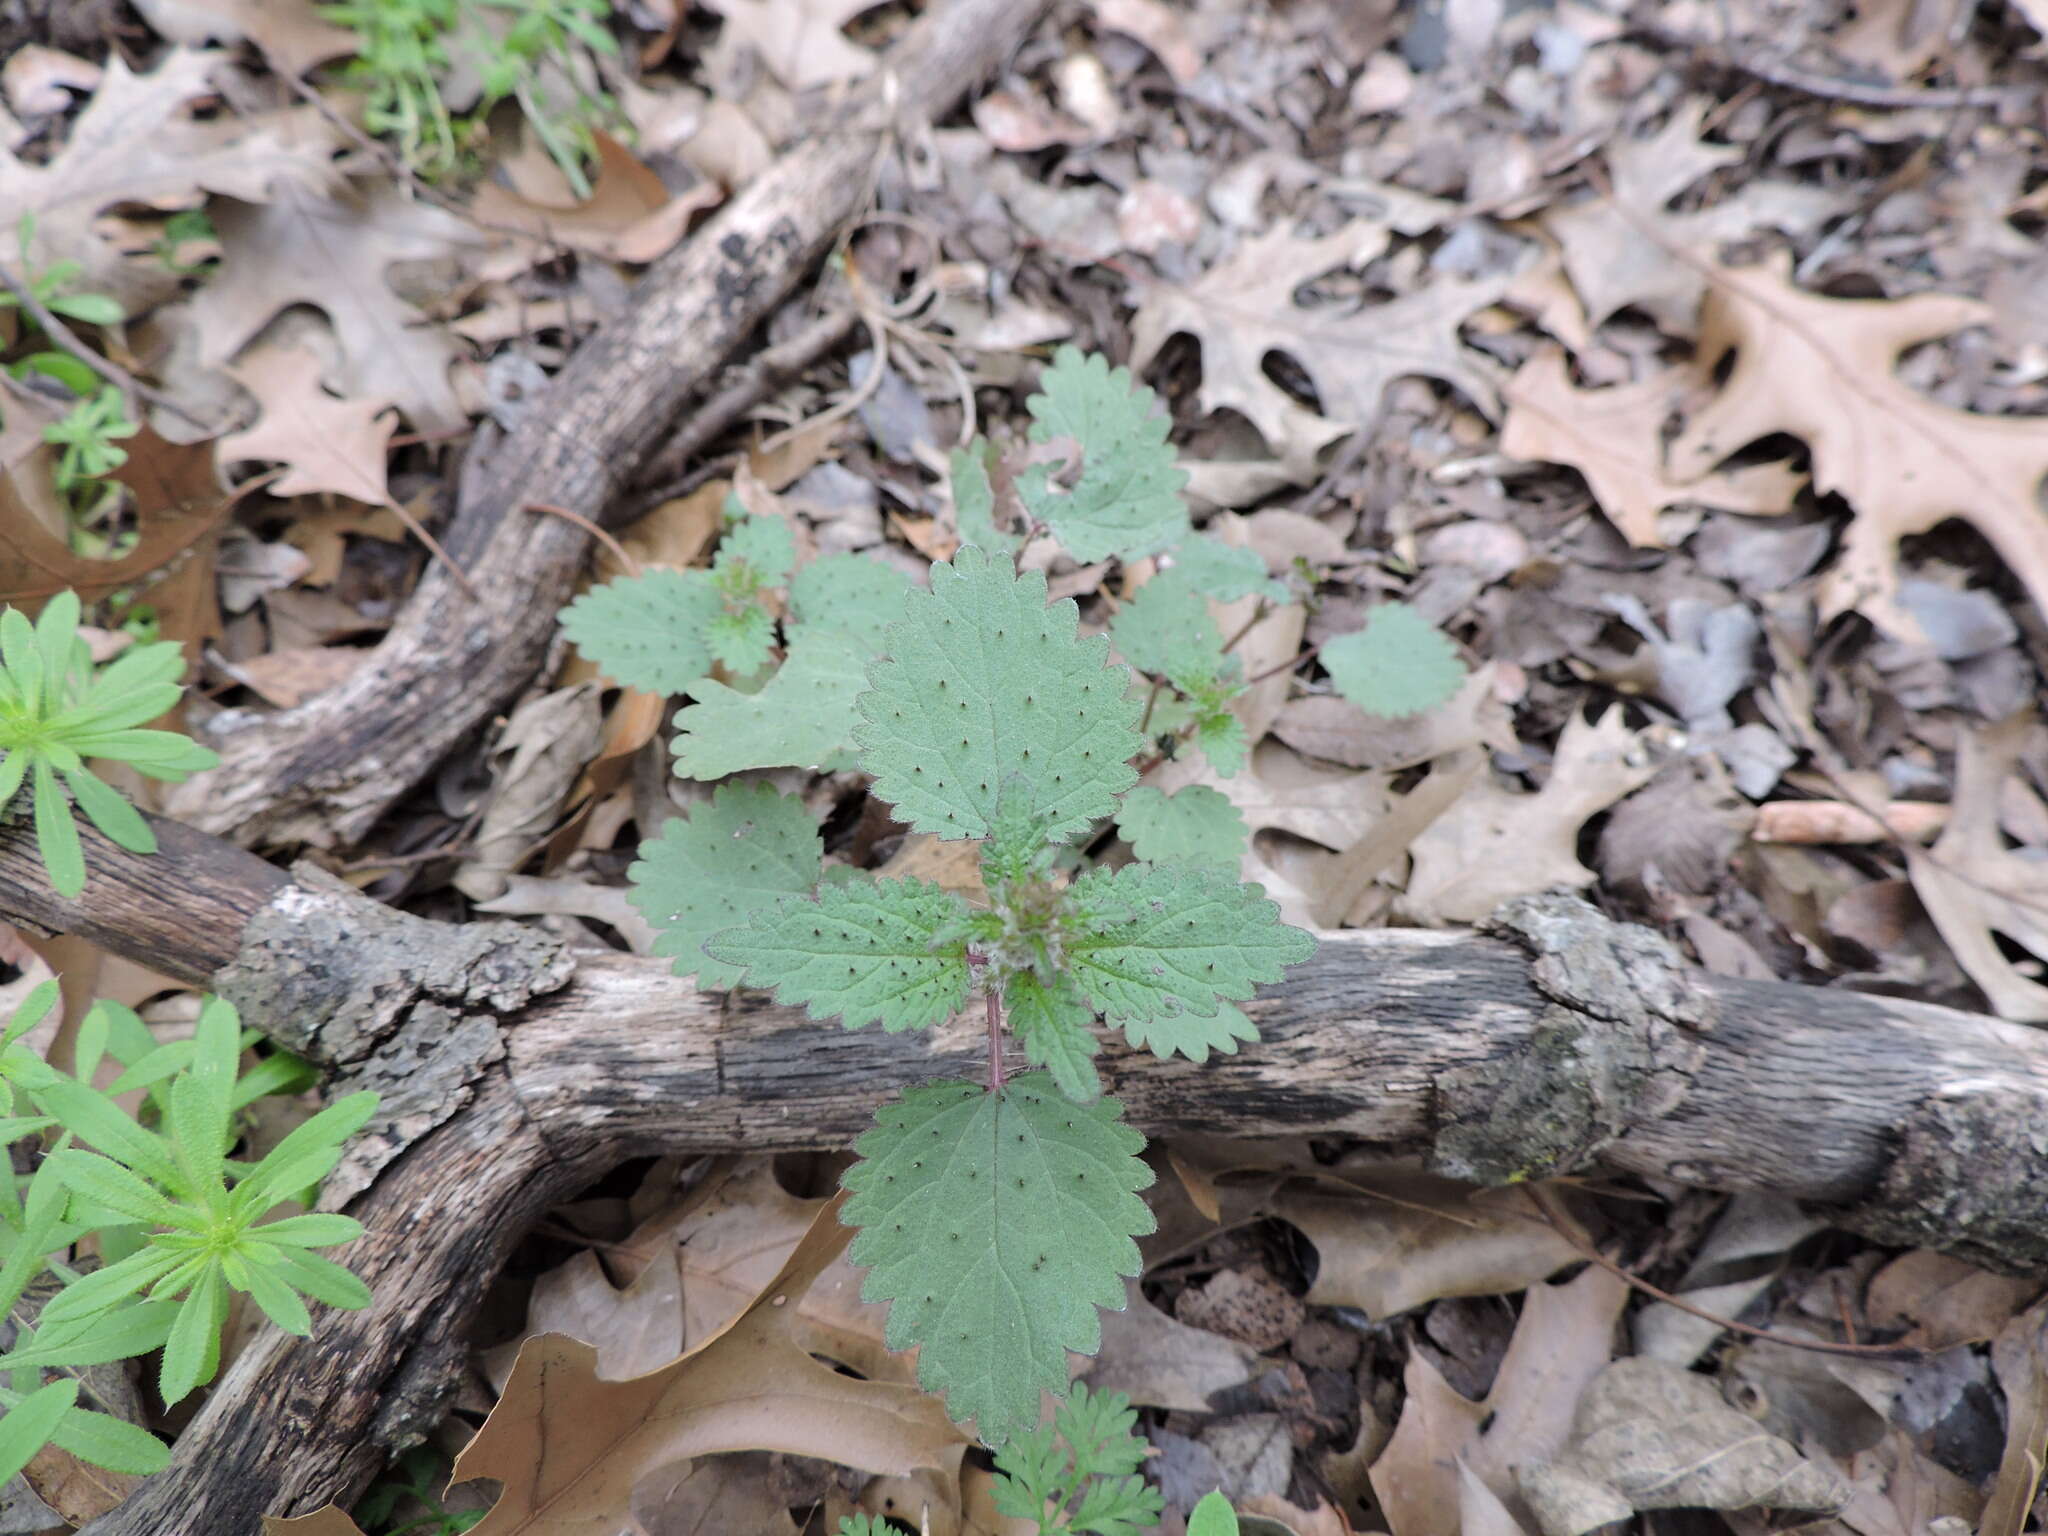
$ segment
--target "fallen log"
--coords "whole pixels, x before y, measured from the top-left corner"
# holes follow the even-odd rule
[[[474,597],[438,562],[428,567],[384,641],[351,677],[294,709],[263,717],[240,711],[215,719],[205,739],[222,764],[173,791],[168,807],[182,819],[251,847],[353,843],[448,753],[517,697],[541,664],[586,553],[588,533],[564,519],[531,514],[534,504],[563,507],[595,520],[628,491],[685,409],[842,235],[871,192],[877,163],[898,127],[944,115],[972,85],[992,74],[1030,31],[1047,0],[951,0],[916,23],[842,110],[761,174],[689,240],[648,269],[619,318],[582,343],[517,429],[502,441],[473,444],[444,547],[476,592]]]
[[[467,1321],[512,1244],[540,1213],[622,1160],[642,1154],[845,1147],[882,1100],[917,1079],[975,1075],[982,1057],[973,1023],[912,1036],[845,1032],[751,994],[702,994],[655,959],[570,951],[545,933],[508,923],[439,924],[385,908],[307,865],[287,875],[223,841],[160,821],[161,853],[137,857],[86,830],[91,882],[76,903],[49,891],[26,827],[0,828],[0,916],[32,930],[69,932],[235,1001],[247,1022],[330,1069],[333,1092],[375,1087],[387,1101],[326,1189],[369,1229],[346,1257],[376,1293],[368,1311],[324,1314],[308,1341],[266,1331],[225,1376],[179,1440],[173,1466],[88,1530],[96,1536],[255,1532],[260,1513],[303,1513],[351,1490],[436,1419],[464,1354]],[[1657,934],[1612,922],[1573,897],[1514,903],[1487,933],[1329,932],[1315,957],[1249,1005],[1261,1042],[1201,1066],[1110,1048],[1103,1073],[1145,1131],[1349,1137],[1436,1171],[1488,1183],[1602,1170],[1717,1190],[1765,1190],[1821,1205],[1837,1223],[1884,1242],[1931,1246],[2001,1270],[2048,1273],[2048,1159],[2035,1132],[2048,1116],[2048,1035],[1980,1016],[1881,996],[1715,976],[1689,968]]]

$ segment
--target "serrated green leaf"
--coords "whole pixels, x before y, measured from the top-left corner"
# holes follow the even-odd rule
[[[675,958],[677,975],[697,975],[702,988],[723,990],[738,983],[742,971],[706,956],[702,944],[718,931],[742,924],[786,898],[806,893],[818,884],[822,865],[822,844],[817,825],[799,799],[778,793],[770,785],[730,783],[717,788],[710,803],[668,821],[659,837],[642,841],[639,860],[628,868],[631,902],[659,932],[654,953]]]
[[[767,665],[773,653],[775,621],[766,609],[750,602],[738,608],[729,608],[716,614],[707,625],[704,632],[705,643],[714,658],[734,676],[749,677]]]
[[[908,578],[894,567],[867,556],[840,554],[816,559],[797,572],[788,589],[791,613],[788,628],[793,645],[810,632],[834,631],[852,640],[870,657],[883,651],[885,629],[903,617],[905,602],[913,588]]]
[[[745,985],[772,990],[779,1002],[804,1005],[814,1019],[839,1018],[848,1030],[879,1022],[889,1032],[932,1026],[952,1016],[965,1002],[969,980],[964,938],[945,937],[963,925],[969,911],[960,897],[935,885],[909,878],[826,884],[814,896],[787,899],[741,926],[720,931],[704,948],[711,958],[742,971]]]
[[[1004,995],[1009,1027],[1023,1045],[1029,1062],[1048,1071],[1063,1094],[1081,1104],[1098,1099],[1103,1089],[1093,1059],[1099,1049],[1094,1012],[1070,981],[1060,975],[1049,985],[1028,971],[1012,976]]]
[[[834,632],[817,632],[792,647],[787,660],[767,684],[751,696],[707,679],[691,688],[696,702],[676,715],[677,735],[671,746],[676,774],[706,780],[754,768],[789,766],[830,769],[851,751],[855,701],[866,686],[866,657]]]
[[[713,565],[713,576],[725,590],[741,595],[784,584],[795,563],[795,538],[789,525],[777,516],[743,516],[728,527],[721,540]]]
[[[1224,666],[1224,638],[1199,591],[1188,576],[1167,570],[1152,578],[1121,606],[1110,626],[1117,653],[1140,671],[1159,678],[1219,676]]]
[[[1420,714],[1447,702],[1463,684],[1467,671],[1452,641],[1408,605],[1384,602],[1370,611],[1365,628],[1324,642],[1320,660],[1341,694],[1370,715],[1395,718]]]
[[[1226,1001],[1248,999],[1259,984],[1280,980],[1286,966],[1306,960],[1315,948],[1311,935],[1280,922],[1278,905],[1266,900],[1261,888],[1200,868],[1136,864],[1114,871],[1098,868],[1079,877],[1068,891],[1067,971],[1103,1016],[1161,1057],[1177,1051],[1200,1060],[1216,1041],[1218,1014]]]
[[[895,1536],[892,1528],[865,1514],[855,1514],[842,1517],[835,1536]]]
[[[1040,380],[1041,392],[1026,400],[1034,422],[1029,436],[1040,444],[1061,437],[1073,438],[1082,447],[1081,477],[1069,493],[1054,491],[1046,465],[1033,465],[1017,478],[1019,495],[1075,559],[1085,563],[1112,557],[1131,559],[1165,550],[1183,539],[1190,524],[1181,493],[1187,481],[1167,440],[1170,421],[1156,410],[1153,391],[1135,383],[1128,369],[1110,369],[1105,359],[1063,345]]]
[[[1169,551],[1170,569],[1178,572],[1199,594],[1218,601],[1229,601],[1257,593],[1276,601],[1286,600],[1286,586],[1268,577],[1264,558],[1251,547],[1227,545],[1218,538],[1193,533]]]
[[[847,1172],[844,1221],[861,1229],[849,1253],[853,1263],[870,1268],[862,1296],[891,1303],[884,1342],[893,1350],[917,1346],[920,1386],[943,1393],[955,1419],[973,1419],[986,1442],[1000,1447],[1038,1421],[1040,1392],[1063,1393],[1067,1385],[1066,1350],[1092,1354],[1101,1346],[1097,1308],[1122,1309],[1125,1277],[1138,1273],[1142,1261],[1133,1237],[1154,1230],[1154,1217],[1137,1194],[1154,1176],[1139,1156],[1144,1137],[1123,1123],[1117,1100],[1075,1106],[1040,1072],[1013,1079],[998,1095],[970,1083],[941,1083],[910,1089],[855,1145],[862,1160]]]
[[[1248,742],[1242,722],[1227,706],[1218,704],[1197,709],[1193,715],[1194,730],[1193,743],[1207,758],[1220,777],[1231,778],[1244,767],[1248,754]]]
[[[1141,706],[1127,696],[1127,675],[1109,666],[1106,640],[1077,638],[1078,614],[1071,600],[1047,606],[1043,575],[1016,576],[1007,559],[966,546],[951,564],[934,565],[931,590],[910,595],[905,619],[888,632],[889,655],[870,670],[870,689],[859,696],[855,739],[877,795],[914,829],[953,839],[986,836],[1005,780],[1018,775],[1032,787],[1029,803],[1055,839],[1074,835],[1114,810],[1116,797],[1136,780],[1128,761],[1143,745],[1134,728]]]
[[[1240,811],[1226,796],[1206,785],[1190,785],[1169,796],[1153,786],[1142,786],[1125,797],[1118,815],[1118,829],[1139,859],[1152,863],[1185,863],[1236,871],[1248,846],[1248,831]]]
[[[950,460],[950,479],[960,541],[993,553],[1015,553],[1024,543],[1023,535],[998,529],[994,519],[995,503],[993,471],[999,457],[997,448],[985,438],[977,437],[966,447],[954,451]]]
[[[1149,1050],[1163,1059],[1177,1053],[1199,1063],[1206,1061],[1211,1050],[1227,1055],[1235,1055],[1241,1042],[1256,1042],[1260,1037],[1256,1025],[1234,1003],[1220,1002],[1213,1016],[1184,1012],[1169,1020],[1128,1020],[1124,1025],[1125,1038],[1136,1049]]]
[[[705,628],[722,612],[722,597],[707,572],[657,568],[592,588],[564,609],[559,619],[566,635],[591,662],[617,683],[664,695],[684,692],[710,672],[712,657],[705,640]]]

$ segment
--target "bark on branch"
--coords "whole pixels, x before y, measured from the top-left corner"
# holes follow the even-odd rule
[[[897,125],[943,115],[969,87],[994,72],[1034,25],[1047,0],[951,0],[915,25],[833,123],[778,160],[682,246],[649,268],[620,319],[584,342],[517,430],[500,444],[478,437],[444,544],[480,595],[473,601],[439,563],[429,568],[373,659],[342,683],[290,711],[256,719],[244,713],[214,722],[221,765],[175,791],[170,809],[189,823],[251,847],[354,842],[455,746],[516,697],[541,663],[585,554],[588,534],[564,520],[528,513],[534,503],[564,507],[595,519],[629,488],[679,416],[725,361],[798,286],[870,196],[877,163]]]
[[[135,857],[87,831],[92,882],[75,904],[47,889],[26,828],[0,828],[0,914],[27,926],[67,931],[235,1000],[248,1022],[332,1069],[335,1092],[377,1087],[388,1104],[329,1188],[369,1229],[349,1258],[377,1295],[365,1313],[324,1315],[310,1341],[267,1332],[236,1365],[180,1440],[175,1464],[92,1529],[95,1536],[255,1532],[259,1513],[304,1513],[367,1477],[381,1457],[433,1422],[463,1351],[465,1323],[510,1246],[538,1214],[620,1160],[647,1153],[846,1146],[885,1097],[928,1076],[973,1076],[980,1060],[972,1022],[918,1036],[847,1033],[751,995],[701,994],[655,960],[569,953],[547,936],[509,923],[442,925],[386,909],[309,867],[287,876],[222,841],[162,822],[160,855]],[[1326,933],[1317,957],[1249,1005],[1263,1040],[1201,1066],[1110,1049],[1104,1072],[1142,1129],[1355,1137],[1444,1173],[1490,1182],[1600,1169],[1725,1190],[1766,1190],[1824,1205],[1839,1223],[1887,1242],[1931,1245],[2001,1269],[2048,1273],[2048,1157],[2034,1132],[2048,1117],[2048,1034],[1895,998],[1711,976],[1688,968],[1655,933],[1610,922],[1574,898],[1540,898],[1509,909],[1493,934]]]

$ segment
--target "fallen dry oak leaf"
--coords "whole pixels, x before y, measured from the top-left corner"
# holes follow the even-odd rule
[[[1360,218],[1319,239],[1299,236],[1284,226],[1247,240],[1236,251],[1185,286],[1160,280],[1138,284],[1139,306],[1132,322],[1132,368],[1141,371],[1173,334],[1187,333],[1201,342],[1203,363],[1199,404],[1203,410],[1233,409],[1254,424],[1278,458],[1301,480],[1313,477],[1317,450],[1374,417],[1386,385],[1402,377],[1422,375],[1452,383],[1488,415],[1495,415],[1498,384],[1493,365],[1460,341],[1459,328],[1470,315],[1496,302],[1512,284],[1513,272],[1473,279],[1439,277],[1411,294],[1354,309],[1296,304],[1296,289],[1329,271],[1360,268],[1386,249],[1389,226]],[[1276,350],[1294,359],[1315,383],[1323,415],[1305,407],[1266,376],[1264,358]]]
[[[1924,294],[1897,300],[1840,300],[1807,293],[1791,283],[1786,257],[1747,269],[1713,265],[1696,365],[1708,377],[1733,351],[1736,362],[1715,399],[1694,416],[1669,453],[1674,473],[1698,477],[1747,444],[1780,432],[1799,437],[1809,446],[1815,491],[1841,494],[1854,510],[1837,561],[1823,578],[1820,594],[1824,616],[1855,608],[1897,638],[1924,641],[1921,625],[1897,598],[1897,543],[1955,516],[1969,521],[1991,544],[2043,613],[2048,613],[2048,523],[2040,513],[2036,493],[2048,463],[2048,421],[1980,415],[1941,406],[1913,392],[1895,377],[1896,360],[1905,349],[1988,320],[1988,306],[1952,295]]]
[[[557,207],[533,201],[491,182],[479,187],[470,209],[484,225],[529,231],[540,250],[565,245],[609,259],[636,264],[651,262],[680,240],[693,216],[723,200],[723,189],[707,178],[686,193],[671,194],[658,175],[612,136],[596,130],[593,135],[599,167],[590,198],[570,207]]]
[[[1424,830],[1411,845],[1413,868],[1395,910],[1408,921],[1426,924],[1477,922],[1512,898],[1560,888],[1582,889],[1597,879],[1577,858],[1577,842],[1583,823],[1654,778],[1662,763],[1656,728],[1638,732],[1627,727],[1622,706],[1614,705],[1593,724],[1574,714],[1561,735],[1546,785],[1536,794],[1517,793],[1487,779],[1478,783]]]
[[[303,186],[283,186],[268,203],[216,203],[211,211],[223,248],[221,272],[191,300],[190,317],[202,338],[201,361],[209,367],[223,365],[284,309],[305,303],[326,313],[342,353],[335,381],[343,395],[397,406],[417,430],[429,433],[457,430],[467,419],[447,374],[459,351],[450,337],[392,289],[387,274],[397,261],[437,259],[487,242],[474,226],[438,208],[408,200],[395,183],[379,181],[365,191],[335,190],[331,195]]]
[[[2048,862],[2007,847],[1999,819],[2000,787],[2027,746],[2036,725],[2030,716],[2017,716],[1982,732],[1965,732],[1959,735],[1952,815],[1940,838],[1930,847],[1905,846],[1908,873],[1916,894],[1956,959],[2001,1017],[2028,1022],[2048,1021],[2048,990],[2007,957],[1997,940],[2000,935],[2040,957],[2048,958]]]
[[[1659,514],[1677,503],[1696,503],[1739,513],[1775,514],[1787,511],[1804,479],[1782,463],[1753,465],[1681,482],[1665,465],[1663,427],[1691,374],[1675,367],[1629,384],[1584,390],[1572,382],[1563,349],[1546,347],[1525,363],[1504,388],[1507,411],[1500,451],[1514,458],[1564,464],[1581,472],[1602,512],[1634,546],[1662,547]]]
[[[1716,256],[1721,245],[1775,226],[1794,236],[1815,225],[1840,203],[1839,196],[1813,188],[1755,181],[1721,203],[1689,212],[1667,212],[1667,203],[1715,169],[1744,159],[1741,147],[1706,144],[1698,137],[1711,101],[1697,97],[1674,111],[1663,127],[1650,137],[1608,144],[1604,153],[1609,185],[1593,200],[1546,211],[1540,222],[1559,244],[1563,266],[1584,306],[1587,320],[1596,327],[1625,306],[1643,310],[1673,335],[1692,335],[1707,280],[1697,264],[1673,255],[1673,250]],[[1645,227],[1657,229],[1663,239],[1645,238]]]
[[[911,1387],[854,1380],[811,1358],[789,1331],[790,1306],[840,1256],[853,1234],[838,1222],[839,1197],[821,1207],[804,1238],[761,1294],[721,1332],[662,1370],[617,1383],[597,1377],[595,1351],[571,1339],[549,1335],[524,1344],[502,1399],[453,1467],[455,1482],[483,1476],[503,1483],[501,1499],[474,1529],[478,1536],[581,1536],[613,1530],[631,1516],[633,1486],[643,1474],[675,1461],[729,1451],[763,1449],[830,1460],[881,1474],[907,1475],[922,1467],[953,1468],[967,1442],[935,1399]]]
[[[255,425],[217,440],[218,460],[222,466],[244,459],[282,464],[286,472],[268,488],[270,495],[281,498],[330,492],[372,505],[388,503],[387,456],[397,422],[389,402],[373,398],[338,399],[321,388],[322,361],[308,348],[259,344],[226,371],[258,401],[262,413]]]
[[[872,71],[877,56],[851,42],[842,30],[849,21],[876,6],[878,0],[705,0],[705,7],[724,19],[716,53],[729,65],[741,49],[751,50],[772,75],[793,92],[859,78]]]
[[[190,106],[217,93],[208,76],[225,54],[173,48],[148,75],[136,75],[119,56],[109,58],[103,83],[79,117],[59,153],[46,164],[30,165],[0,147],[0,208],[6,208],[10,265],[15,221],[25,213],[35,219],[25,265],[36,272],[65,257],[83,263],[78,288],[113,295],[132,314],[176,294],[182,279],[160,261],[132,261],[93,227],[100,212],[116,204],[175,206],[210,191],[255,204],[288,188],[316,189],[336,182],[334,130],[314,108],[300,107],[242,119],[229,112],[205,121],[191,115]]]
[[[159,35],[175,43],[195,45],[210,41],[229,43],[246,40],[254,44],[274,70],[297,78],[315,65],[356,51],[361,40],[355,32],[322,19],[317,0],[134,0],[135,8]]]

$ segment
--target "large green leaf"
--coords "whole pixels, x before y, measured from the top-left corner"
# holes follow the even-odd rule
[[[1201,1060],[1218,1040],[1218,1017],[1229,1000],[1249,999],[1259,984],[1280,980],[1286,966],[1308,959],[1315,946],[1311,935],[1280,922],[1278,907],[1256,886],[1201,868],[1136,864],[1114,871],[1099,868],[1081,876],[1069,889],[1067,960],[1072,979],[1111,1023],[1124,1027],[1134,1045],[1147,1046],[1163,1057],[1176,1051]]]
[[[947,1019],[964,1004],[969,980],[964,936],[968,910],[960,897],[936,885],[912,880],[852,880],[824,885],[815,896],[785,900],[742,926],[721,931],[705,947],[707,954],[743,973],[744,985],[773,990],[779,1002],[804,1005],[815,1019],[839,1018],[848,1030],[879,1022],[888,1031],[927,1027]]]
[[[1128,369],[1110,369],[1105,359],[1063,345],[1040,380],[1041,391],[1026,402],[1035,422],[1029,436],[1040,444],[1067,437],[1081,446],[1081,477],[1069,492],[1055,491],[1046,465],[1033,465],[1017,477],[1019,495],[1075,559],[1085,563],[1112,557],[1131,559],[1165,550],[1184,538],[1190,523],[1181,492],[1187,481],[1167,440],[1170,420],[1156,409],[1153,391],[1135,383]]]
[[[876,793],[915,829],[955,839],[986,836],[1006,780],[1026,785],[1028,805],[1053,838],[1073,835],[1114,810],[1117,796],[1136,780],[1128,761],[1143,745],[1134,728],[1141,706],[1127,695],[1127,674],[1109,666],[1106,640],[1078,638],[1078,614],[1071,600],[1048,606],[1043,575],[1016,575],[1007,559],[966,547],[950,563],[933,566],[931,591],[910,595],[905,619],[888,632],[888,656],[873,666],[854,735]]]
[[[677,975],[696,975],[704,988],[727,989],[740,981],[741,969],[709,958],[702,946],[715,933],[744,923],[788,897],[810,892],[820,880],[823,848],[817,826],[799,799],[779,793],[767,784],[728,783],[687,816],[671,818],[659,837],[642,841],[639,860],[628,868],[632,903],[660,932],[654,953],[675,958]]]
[[[1142,1260],[1133,1237],[1154,1230],[1154,1218],[1138,1194],[1154,1177],[1140,1157],[1144,1137],[1122,1122],[1117,1100],[1076,1106],[1041,1072],[1013,1079],[998,1095],[970,1082],[915,1087],[883,1110],[855,1147],[862,1160],[847,1172],[844,1221],[861,1229],[849,1257],[870,1269],[862,1296],[891,1303],[885,1338],[890,1349],[919,1348],[919,1384],[945,1393],[953,1417],[974,1420],[984,1441],[999,1447],[1038,1421],[1040,1392],[1063,1393],[1067,1385],[1066,1351],[1093,1354],[1101,1345],[1097,1308],[1122,1309],[1126,1277],[1138,1273]]]
[[[1342,695],[1371,715],[1399,718],[1425,712],[1447,702],[1463,684],[1467,671],[1451,640],[1408,605],[1385,602],[1371,610],[1364,628],[1324,642],[1320,661]]]
[[[690,690],[696,702],[676,714],[677,735],[672,745],[674,771],[681,776],[710,780],[753,768],[777,767],[832,768],[851,750],[855,700],[866,686],[866,656],[836,632],[820,631],[805,635],[767,685],[750,695],[713,681],[699,681]]]
[[[705,638],[706,629],[722,610],[722,600],[708,573],[658,568],[592,588],[564,609],[559,620],[569,639],[611,680],[657,694],[681,694],[709,672],[713,660]]]

